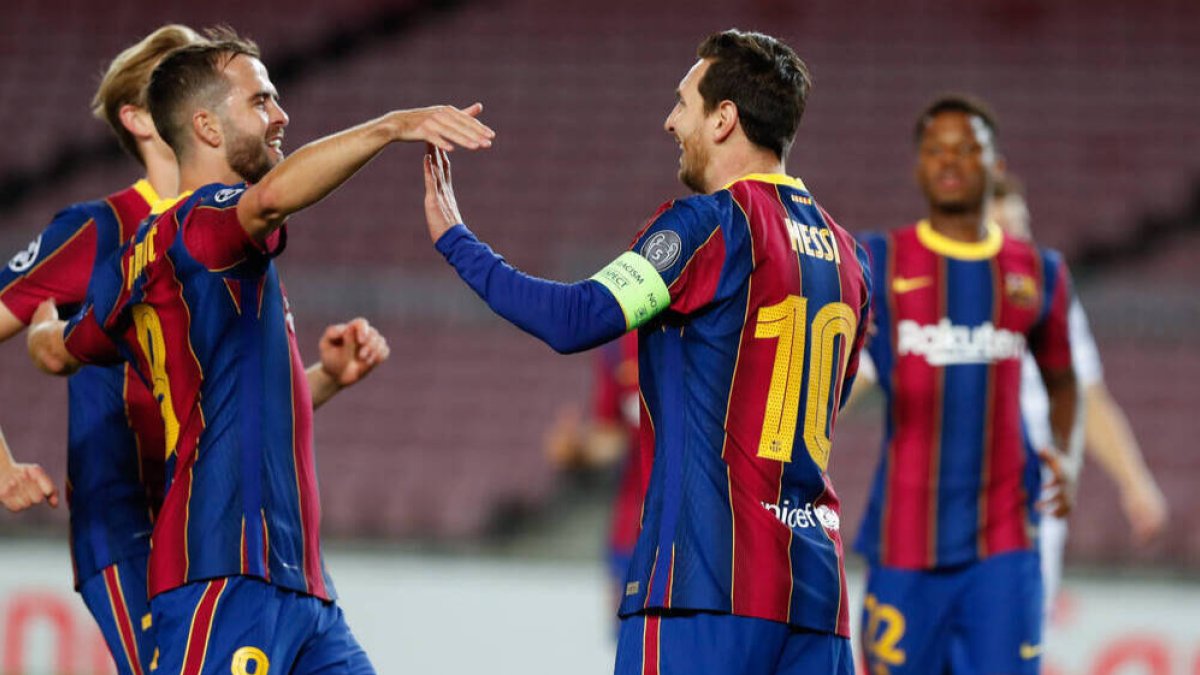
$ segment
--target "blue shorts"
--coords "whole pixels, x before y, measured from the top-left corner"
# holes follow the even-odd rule
[[[147,595],[146,571],[148,557],[142,556],[115,563],[82,582],[79,591],[85,604],[97,623],[113,658],[119,675],[148,675],[155,657],[155,641]]]
[[[151,602],[160,653],[158,672],[187,675],[260,675],[268,672],[295,675],[373,675],[375,671],[364,651],[352,635],[340,608],[334,603],[272,585],[256,578],[236,576],[192,583],[158,595]]]
[[[779,622],[719,613],[674,611],[664,614],[639,614],[621,619],[615,670],[616,675],[854,675],[853,655],[849,639],[832,634],[804,631]]]
[[[957,675],[1037,675],[1040,663],[1042,618],[1042,585],[1038,552],[1021,551],[998,555],[982,561],[946,570],[915,571],[876,566],[870,567],[861,625],[864,658],[870,675],[932,675],[946,673]]]

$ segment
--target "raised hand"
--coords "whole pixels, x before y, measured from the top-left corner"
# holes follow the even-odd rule
[[[394,113],[398,131],[397,141],[425,141],[447,152],[452,151],[456,146],[471,149],[490,148],[496,133],[477,119],[483,108],[482,103],[476,103],[462,110],[451,106],[433,106],[419,109],[398,111]]]
[[[428,143],[424,161],[425,198],[424,205],[429,233],[434,244],[448,230],[455,225],[464,222],[458,208],[452,184],[450,160],[446,152]]]

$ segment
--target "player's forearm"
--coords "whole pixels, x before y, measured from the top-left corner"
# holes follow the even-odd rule
[[[342,387],[323,367],[319,362],[306,368],[306,376],[311,394],[313,411],[315,411],[340,391]]]
[[[1145,464],[1142,453],[1126,417],[1120,407],[1113,399],[1102,381],[1088,386],[1084,394],[1086,415],[1085,430],[1085,445],[1111,479],[1124,489],[1136,482],[1153,481]]]
[[[317,140],[302,147],[267,173],[259,183],[249,188],[238,204],[239,220],[250,236],[261,241],[282,224],[287,216],[319,201],[351,177],[389,144],[398,139],[398,131],[389,114],[380,118]]]
[[[1055,447],[1065,452],[1078,451],[1079,443],[1071,444],[1071,439],[1077,428],[1080,411],[1079,390],[1073,370],[1067,369],[1051,373],[1043,371],[1043,380],[1046,388],[1050,406],[1049,417],[1051,431]]]
[[[520,328],[541,340],[560,353],[570,353],[592,348],[626,333],[626,321],[623,311],[611,293],[598,283],[590,280],[569,284],[550,281],[526,275],[512,267],[474,236],[465,226],[460,225],[453,228],[438,240],[437,247],[466,283],[498,314]]]
[[[37,368],[47,374],[63,376],[71,375],[81,367],[82,363],[67,349],[64,338],[65,321],[54,320],[31,325],[28,333],[27,344],[30,356]]]

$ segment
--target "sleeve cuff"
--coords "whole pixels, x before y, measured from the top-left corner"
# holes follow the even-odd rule
[[[441,236],[435,244],[435,247],[443,256],[448,258],[454,247],[460,240],[467,239],[475,239],[473,233],[463,224],[456,224]]]

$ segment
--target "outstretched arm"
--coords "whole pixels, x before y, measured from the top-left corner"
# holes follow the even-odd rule
[[[317,409],[342,389],[361,381],[377,366],[388,358],[390,351],[386,339],[361,316],[347,323],[328,326],[319,343],[320,362],[309,367],[306,373],[312,396],[313,410]]]
[[[322,199],[343,183],[392,142],[425,141],[447,152],[457,146],[472,149],[489,148],[495,133],[476,119],[482,110],[482,104],[477,103],[465,109],[442,106],[391,112],[379,118],[307,144],[273,168],[259,183],[249,187],[237,205],[239,221],[250,236],[261,243],[282,225],[287,216]]]
[[[489,247],[481,242],[463,225],[452,186],[449,159],[443,151],[430,147],[425,157],[424,170],[426,192],[425,209],[429,234],[437,247],[468,285],[499,315],[543,341],[560,353],[581,351],[614,339],[665,309],[670,301],[666,286],[654,268],[643,258],[632,252],[625,253],[603,272],[621,276],[620,283],[624,285],[624,300],[619,300],[608,285],[593,279],[570,284],[554,282],[526,275],[510,266]],[[637,267],[637,274],[627,274],[625,270]]]
[[[1162,532],[1167,522],[1168,510],[1164,497],[1145,463],[1141,450],[1124,413],[1101,379],[1089,385],[1084,389],[1085,422],[1084,426],[1085,446],[1120,489],[1122,505],[1136,541],[1145,543]]]

